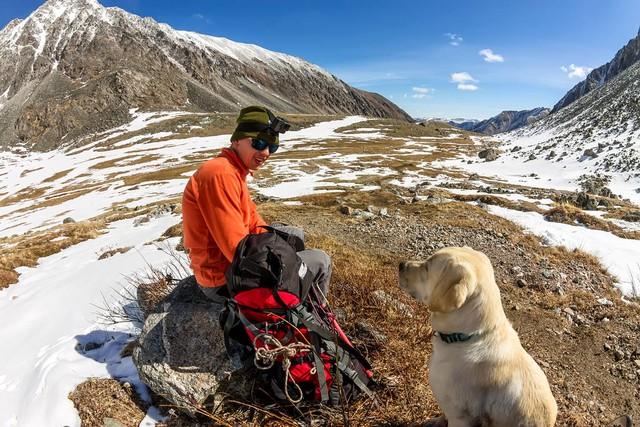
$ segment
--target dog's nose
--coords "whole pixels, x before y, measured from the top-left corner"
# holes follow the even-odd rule
[[[404,261],[403,261],[399,263],[399,271],[404,271],[406,269],[407,265],[408,264]]]

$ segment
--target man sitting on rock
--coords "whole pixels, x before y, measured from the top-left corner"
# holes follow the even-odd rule
[[[250,196],[245,177],[262,166],[279,147],[279,134],[287,131],[290,125],[282,119],[274,116],[266,107],[250,106],[241,110],[236,122],[237,126],[231,137],[231,145],[214,158],[204,163],[189,180],[183,193],[182,206],[184,245],[188,251],[195,278],[203,293],[222,308],[229,295],[225,283],[225,273],[232,261],[237,245],[249,233],[263,233],[265,224]],[[313,274],[321,291],[326,295],[331,273],[331,262],[329,256],[321,250],[305,250],[297,253]],[[293,227],[276,227],[290,234],[294,234],[304,240],[303,230]]]

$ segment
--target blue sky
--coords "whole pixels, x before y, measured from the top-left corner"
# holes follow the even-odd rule
[[[640,0],[455,0],[387,1],[367,0],[322,1],[302,0],[293,1],[153,0],[99,0],[104,6],[117,6],[141,16],[151,16],[176,28],[229,38],[235,41],[257,44],[265,48],[297,56],[321,66],[353,86],[382,94],[416,117],[447,117],[486,118],[506,109],[524,109],[553,105],[591,68],[608,62],[620,48],[636,35],[640,26]],[[0,26],[17,17],[25,17],[41,4],[42,0],[2,0]]]

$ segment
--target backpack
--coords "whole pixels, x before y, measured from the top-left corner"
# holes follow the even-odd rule
[[[304,249],[304,244],[300,238],[266,226],[268,232],[248,235],[238,244],[232,264],[226,272],[227,286],[230,297],[221,319],[228,354],[237,369],[252,363],[257,369],[257,379],[270,390],[269,395],[279,400],[295,404],[305,401],[337,405],[362,393],[373,396],[369,387],[373,385],[371,366],[343,332],[314,282],[314,278],[296,252]]]

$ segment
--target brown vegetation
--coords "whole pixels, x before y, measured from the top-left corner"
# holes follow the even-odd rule
[[[78,412],[83,427],[103,427],[107,425],[117,425],[113,420],[125,427],[138,427],[146,412],[146,405],[141,402],[137,394],[128,383],[123,384],[114,379],[98,378],[90,378],[77,386],[74,391],[69,394],[69,399],[72,400]]]

